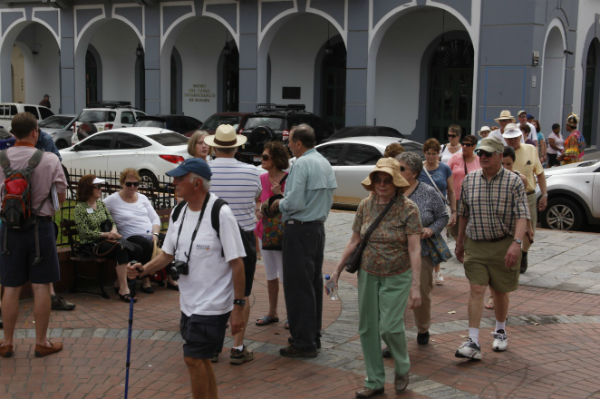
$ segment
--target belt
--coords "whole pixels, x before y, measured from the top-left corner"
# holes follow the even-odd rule
[[[323,224],[323,221],[316,220],[314,221],[303,221],[292,219],[290,219],[285,222],[286,225],[295,225],[295,224],[299,225],[318,224]]]
[[[507,238],[509,236],[507,235],[501,237],[492,239],[486,239],[476,240],[472,239],[473,241],[478,242],[498,242],[503,240]]]

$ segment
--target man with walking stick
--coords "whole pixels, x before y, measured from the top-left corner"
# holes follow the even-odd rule
[[[224,339],[227,321],[231,315],[232,335],[242,330],[244,298],[244,270],[242,259],[245,255],[244,249],[237,222],[229,206],[225,204],[220,208],[218,234],[212,226],[210,214],[218,196],[209,193],[211,172],[207,163],[198,157],[186,160],[166,174],[174,178],[176,197],[185,199],[186,204],[179,208],[177,217],[172,213],[161,254],[144,265],[137,263],[128,267],[128,277],[132,279],[150,275],[171,263],[170,270],[175,269],[180,276],[179,282],[181,318],[180,327],[184,343],[183,347],[184,357],[191,379],[192,394],[194,398],[217,398],[216,380],[210,360]]]

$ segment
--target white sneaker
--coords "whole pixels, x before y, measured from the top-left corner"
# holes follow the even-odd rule
[[[440,286],[444,284],[444,278],[440,270],[439,272],[434,272],[434,280],[435,284]]]
[[[493,350],[497,352],[505,351],[507,348],[508,341],[506,332],[502,328],[497,331],[492,333],[494,338],[493,345]]]
[[[471,340],[471,338],[467,338],[469,339],[465,342],[456,350],[455,357],[462,358],[468,358],[474,360],[481,360],[482,358],[480,347]]]

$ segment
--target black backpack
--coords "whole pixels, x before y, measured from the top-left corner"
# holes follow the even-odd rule
[[[42,159],[43,151],[37,149],[29,160],[26,168],[16,170],[12,169],[5,150],[0,151],[0,163],[4,172],[5,178],[2,190],[2,203],[0,211],[0,217],[7,229],[23,231],[29,229],[35,225],[36,215],[39,209],[33,211],[32,204],[31,175]]]
[[[214,203],[211,212],[211,223],[212,227],[216,232],[217,236],[220,241],[220,221],[219,216],[220,210],[224,204],[229,204],[223,199],[217,198]],[[176,205],[171,216],[172,222],[176,222],[183,208],[187,203],[184,199]],[[246,254],[249,254],[249,249],[251,249],[251,244],[248,243],[242,229],[238,223],[238,226]],[[223,247],[220,254],[224,257]]]

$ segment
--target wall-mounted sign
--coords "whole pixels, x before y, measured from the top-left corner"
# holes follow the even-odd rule
[[[301,99],[301,88],[299,87],[282,87],[282,99]]]
[[[212,92],[207,86],[206,84],[193,84],[191,88],[187,89],[184,95],[188,100],[190,102],[210,102],[212,98],[216,98],[216,93]]]

